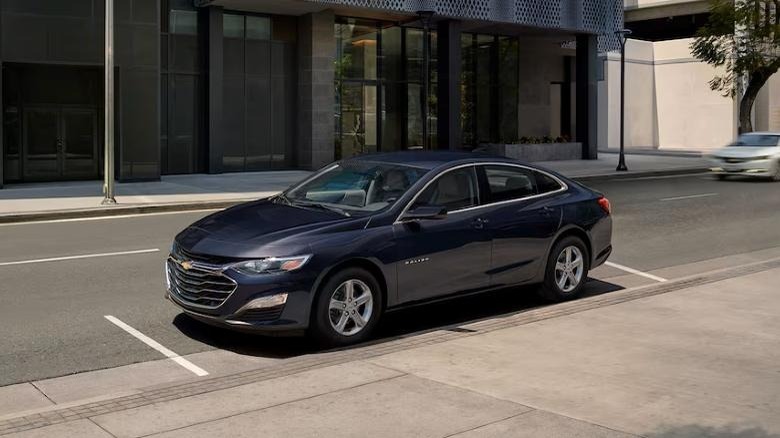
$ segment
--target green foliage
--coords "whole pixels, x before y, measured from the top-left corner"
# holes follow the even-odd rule
[[[740,78],[747,76],[750,83],[759,88],[780,66],[780,0],[763,1],[759,0],[710,0],[710,15],[708,23],[699,30],[691,48],[694,57],[711,65],[724,68],[724,73],[710,80],[711,89],[722,92],[726,96],[735,96],[739,90],[738,85]]]

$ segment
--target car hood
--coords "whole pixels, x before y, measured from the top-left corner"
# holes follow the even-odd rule
[[[717,150],[712,155],[716,157],[731,158],[748,158],[761,156],[774,155],[780,151],[777,147],[765,147],[761,146],[757,147],[739,146],[734,147],[728,147]]]
[[[326,233],[347,228],[356,228],[365,226],[367,219],[346,217],[334,212],[316,210],[291,206],[273,202],[269,200],[262,200],[239,205],[208,216],[193,224],[176,236],[176,242],[188,251],[199,254],[232,258],[241,258],[283,256],[306,250],[314,234]]]

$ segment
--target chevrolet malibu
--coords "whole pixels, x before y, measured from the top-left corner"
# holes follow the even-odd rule
[[[580,295],[589,270],[603,263],[611,253],[611,206],[604,196],[555,173],[503,157],[454,152],[401,152],[360,156],[331,164],[277,196],[239,205],[201,219],[176,236],[166,266],[167,298],[191,317],[214,325],[260,332],[308,332],[326,344],[341,345],[358,342],[370,336],[385,313],[413,305],[501,288],[538,283],[541,296],[554,301],[570,300]]]
[[[734,143],[726,147],[713,152],[710,156],[713,166],[711,170],[721,180],[730,175],[741,175],[757,177],[768,177],[775,181],[780,181],[780,133],[757,132],[740,135]]]

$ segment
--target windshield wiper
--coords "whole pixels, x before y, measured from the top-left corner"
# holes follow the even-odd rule
[[[274,197],[275,202],[277,200],[278,200],[288,205],[293,205],[292,201],[283,193],[280,193]]]
[[[334,206],[317,203],[312,202],[298,201],[299,200],[292,201],[288,199],[292,206],[293,205],[329,211],[337,213],[347,217],[351,217],[351,214],[345,210]]]

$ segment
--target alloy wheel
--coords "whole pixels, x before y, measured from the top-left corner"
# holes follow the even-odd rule
[[[561,291],[565,293],[569,293],[576,289],[582,280],[584,269],[584,260],[582,252],[577,246],[572,245],[564,248],[559,254],[556,260],[555,271],[555,280],[556,284]]]
[[[336,288],[331,297],[328,308],[329,320],[332,328],[339,334],[345,336],[352,336],[362,331],[369,322],[373,314],[374,307],[372,290],[362,280],[351,279],[344,282]]]

